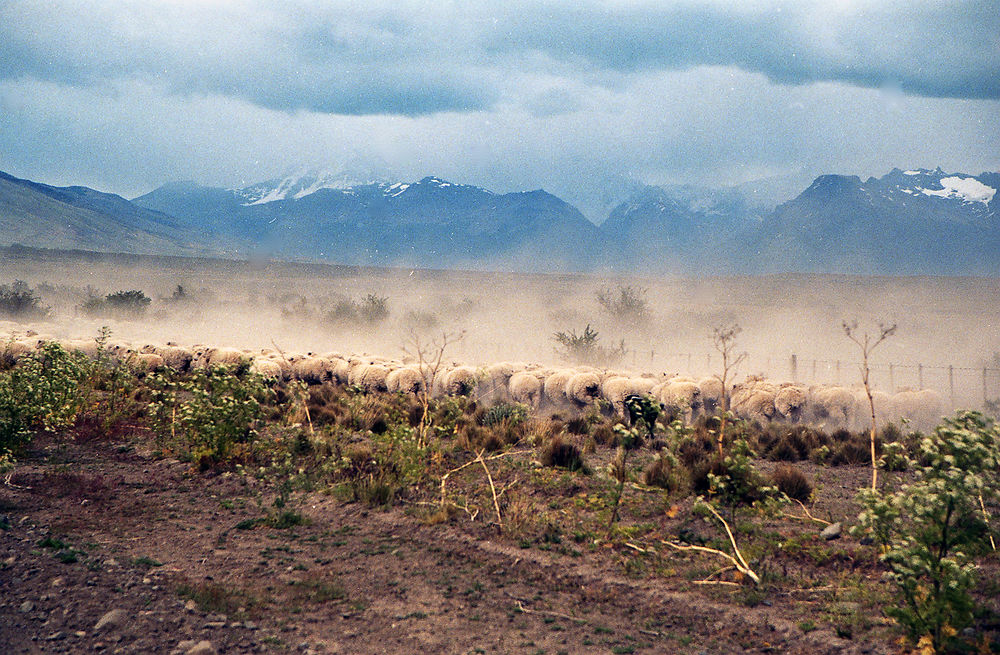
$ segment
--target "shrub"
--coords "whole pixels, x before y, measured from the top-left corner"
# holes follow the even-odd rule
[[[78,307],[82,313],[90,317],[109,316],[127,319],[134,319],[143,316],[152,300],[139,290],[129,290],[111,293],[102,298],[97,296],[90,296]]]
[[[359,302],[349,299],[339,301],[330,312],[325,315],[325,321],[339,325],[360,324],[366,327],[373,327],[383,322],[389,315],[388,298],[379,296],[373,293],[369,293]]]
[[[485,411],[482,415],[480,422],[483,426],[492,427],[499,426],[504,424],[513,425],[518,425],[527,421],[529,414],[528,408],[524,405],[516,403],[506,403],[502,402],[494,405]]]
[[[156,375],[149,382],[154,391],[151,412],[155,423],[161,433],[170,433],[184,450],[183,454],[204,468],[227,461],[233,456],[235,444],[251,444],[257,434],[257,429],[264,413],[263,404],[274,396],[273,391],[263,377],[246,373],[242,378],[224,366],[197,370],[188,380],[172,380]]]
[[[663,448],[645,468],[641,475],[641,481],[648,486],[654,486],[662,488],[671,494],[677,494],[687,490],[690,484],[687,472],[681,465],[677,457],[666,448]]]
[[[963,412],[946,421],[918,443],[912,466],[916,478],[893,493],[884,494],[878,490],[864,489],[858,494],[862,508],[854,534],[870,535],[882,551],[881,560],[887,567],[886,577],[894,585],[902,603],[886,609],[908,632],[910,637],[931,647],[932,652],[941,652],[961,629],[971,622],[974,605],[970,592],[975,585],[976,555],[984,551],[990,530],[981,502],[995,498],[1000,481],[1000,430],[994,421],[976,412]]]
[[[573,329],[567,332],[556,332],[552,337],[561,347],[556,348],[557,354],[564,360],[571,363],[580,363],[609,366],[620,362],[628,354],[623,341],[613,348],[609,348],[599,345],[599,333],[588,324],[579,336]]]
[[[602,289],[596,293],[597,300],[601,307],[616,320],[634,325],[647,321],[649,317],[648,303],[645,297],[648,290],[628,285],[619,285],[616,289],[608,288]]]
[[[572,471],[586,471],[586,466],[580,449],[574,444],[565,440],[561,435],[555,435],[546,445],[541,454],[541,461],[544,466],[563,468]]]
[[[786,495],[791,499],[803,502],[808,502],[813,492],[813,486],[804,473],[795,466],[787,464],[779,464],[770,476],[773,484],[778,491]]]
[[[0,374],[0,456],[26,445],[35,431],[54,431],[72,426],[87,399],[81,388],[87,377],[88,366],[84,356],[64,350],[57,342],[47,342],[36,352],[23,358],[17,366]]]
[[[722,503],[730,506],[747,505],[764,499],[774,494],[776,490],[768,485],[757,469],[752,465],[752,459],[755,455],[744,438],[738,438],[733,441],[730,453],[720,460],[716,459],[707,477],[710,495],[719,499]]]
[[[45,317],[50,310],[42,306],[40,299],[28,286],[24,281],[16,280],[10,285],[0,285],[0,316],[15,319],[35,319]]]

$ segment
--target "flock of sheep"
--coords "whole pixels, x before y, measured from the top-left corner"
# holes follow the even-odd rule
[[[255,351],[197,345],[188,347],[169,342],[165,344],[107,344],[108,355],[143,372],[167,368],[183,371],[211,366],[248,364],[250,370],[263,376],[286,380],[298,379],[309,384],[334,383],[352,385],[369,392],[418,393],[426,389],[436,395],[472,395],[484,402],[510,401],[522,403],[538,411],[582,410],[603,400],[622,414],[625,400],[629,395],[649,395],[687,421],[719,409],[724,385],[716,375],[697,379],[679,375],[604,370],[586,366],[553,368],[535,364],[504,362],[479,367],[448,362],[435,367],[409,356],[399,359],[338,353],[287,353],[269,349]],[[751,375],[730,387],[730,409],[739,417],[758,422],[810,423],[829,429],[858,429],[870,423],[870,412],[866,392],[860,387],[775,382]],[[907,420],[917,429],[928,429],[936,424],[945,408],[941,395],[930,389],[872,393],[879,423]],[[37,349],[42,343],[53,339],[31,332],[13,332],[0,343],[0,354],[16,359]],[[62,347],[96,357],[99,349],[94,339],[61,340]]]

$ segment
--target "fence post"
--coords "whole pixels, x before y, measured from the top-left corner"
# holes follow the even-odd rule
[[[707,371],[711,371],[711,353],[708,353],[706,357],[706,369]]]
[[[840,360],[836,360],[836,384],[841,384],[841,373]]]
[[[890,388],[891,392],[894,393],[896,392],[896,386],[894,380],[894,364],[890,362],[889,366]]]
[[[919,389],[924,389],[923,365],[920,363],[918,363],[918,373]]]
[[[948,369],[949,383],[949,391],[950,403],[952,407],[955,407],[955,395],[954,386],[953,369],[953,365],[949,365]]]
[[[791,355],[790,365],[791,379],[793,382],[797,382],[797,357],[795,353]]]
[[[692,355],[690,352],[687,356],[687,370],[688,374],[691,374],[692,366]]]
[[[987,369],[988,368],[984,367],[982,373],[982,380],[983,402],[984,407],[988,401],[987,376]]]

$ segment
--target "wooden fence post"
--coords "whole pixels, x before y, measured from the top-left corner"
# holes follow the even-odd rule
[[[948,369],[949,385],[949,395],[951,407],[955,407],[955,393],[954,386],[953,365],[949,365]]]
[[[790,365],[791,379],[793,382],[797,382],[797,357],[795,353],[791,355]]]

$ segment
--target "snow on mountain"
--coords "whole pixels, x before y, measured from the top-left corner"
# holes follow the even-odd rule
[[[959,201],[964,204],[980,203],[986,207],[992,201],[997,190],[976,177],[965,174],[948,174],[939,168],[934,170],[918,169],[901,171],[897,169],[880,179],[871,178],[865,184],[866,189],[890,195],[899,192],[912,196],[927,196]]]
[[[997,191],[972,177],[964,178],[955,176],[944,178],[940,181],[943,188],[939,190],[922,189],[922,194],[961,200],[966,203],[980,202],[987,206]]]
[[[231,190],[241,198],[245,206],[260,205],[282,200],[297,200],[324,189],[345,190],[358,186],[383,183],[380,177],[372,173],[359,173],[347,170],[333,171],[319,171],[303,169],[289,174],[281,178],[269,180],[238,189]]]

